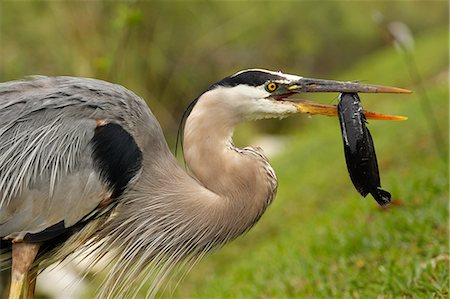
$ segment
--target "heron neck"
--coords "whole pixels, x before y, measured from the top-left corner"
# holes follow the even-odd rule
[[[236,126],[241,120],[238,114],[226,105],[224,101],[219,102],[202,100],[197,103],[186,122],[184,138],[184,156],[189,169],[203,186],[220,197],[225,206],[226,212],[231,222],[241,222],[242,226],[246,226],[245,230],[250,227],[257,221],[273,198],[276,190],[276,178],[272,169],[263,155],[256,150],[251,148],[240,149],[235,147],[232,142],[232,137]]]

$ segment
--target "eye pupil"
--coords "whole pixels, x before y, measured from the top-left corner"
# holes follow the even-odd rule
[[[273,83],[269,83],[267,86],[267,90],[271,92],[275,90],[276,90],[277,86],[277,84],[276,84],[272,82]]]

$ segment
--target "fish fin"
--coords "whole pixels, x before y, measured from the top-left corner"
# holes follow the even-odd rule
[[[391,201],[391,195],[389,192],[379,188],[372,192],[370,192],[379,205],[384,207],[388,205]]]

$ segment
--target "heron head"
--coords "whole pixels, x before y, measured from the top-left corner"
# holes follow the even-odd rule
[[[260,69],[252,69],[242,71],[225,78],[211,86],[198,100],[205,102],[209,101],[212,107],[220,106],[220,109],[229,109],[237,119],[252,120],[267,118],[281,118],[294,113],[318,114],[332,116],[337,115],[336,106],[321,104],[305,100],[300,100],[290,97],[296,94],[301,94],[311,92],[342,92],[365,93],[410,93],[410,91],[398,88],[363,84],[352,82],[344,82],[329,80],[306,78],[295,75],[286,74]],[[383,119],[384,115],[378,114],[374,114],[367,117],[376,119],[378,118]]]
[[[411,91],[399,88],[329,80],[307,78],[299,76],[259,69],[249,69],[237,73],[221,80],[211,86],[188,106],[184,113],[179,127],[177,140],[183,148],[183,138],[185,126],[189,119],[198,125],[200,124],[204,127],[212,126],[217,122],[221,122],[223,127],[229,131],[233,129],[236,124],[244,120],[254,120],[268,118],[282,118],[295,113],[315,114],[333,116],[337,116],[337,108],[333,105],[327,105],[291,97],[295,95],[299,95],[312,92],[383,93],[411,93]],[[393,116],[370,112],[365,112],[366,119],[384,119],[397,120],[406,119],[405,117]],[[193,126],[192,131],[197,130]]]

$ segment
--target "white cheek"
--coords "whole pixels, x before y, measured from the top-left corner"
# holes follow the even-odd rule
[[[248,120],[254,120],[270,118],[282,118],[286,117],[291,114],[297,113],[297,108],[293,104],[289,102],[269,100],[270,99],[260,99],[252,101],[248,108],[248,112],[245,118]]]
[[[202,111],[218,115],[227,114],[228,118],[237,120],[241,119],[250,120],[255,120],[267,118],[283,118],[289,115],[297,112],[297,109],[292,103],[284,101],[277,101],[266,98],[271,95],[262,87],[258,88],[247,86],[238,86],[231,88],[219,88],[209,91],[201,96],[194,112]],[[199,109],[204,106],[210,107],[207,109]]]
[[[267,98],[271,95],[262,86],[257,88],[246,86],[238,86],[231,89],[227,90],[228,98],[225,100],[232,105],[234,110],[246,120],[255,120],[269,118],[282,118],[297,112],[297,108],[288,102],[278,101]]]
[[[255,105],[260,107],[259,100],[264,101],[264,99],[270,95],[263,87],[257,88],[244,85],[240,85],[232,88],[219,88],[212,91],[214,98],[227,106],[235,112],[236,114],[245,116],[255,110]]]

